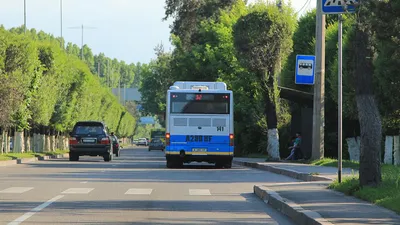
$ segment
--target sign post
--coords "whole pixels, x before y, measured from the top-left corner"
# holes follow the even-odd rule
[[[343,20],[342,13],[354,13],[358,4],[358,0],[322,0],[322,12],[325,14],[338,14],[338,182],[341,183],[342,177],[342,156],[343,134],[343,128],[342,107],[342,57],[342,34]]]
[[[297,55],[296,58],[295,79],[295,84],[310,85],[314,85],[315,77],[315,63],[316,57],[312,55]]]

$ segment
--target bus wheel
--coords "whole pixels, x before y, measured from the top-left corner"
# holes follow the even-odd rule
[[[173,168],[174,166],[174,162],[171,160],[167,160],[167,164],[166,162],[167,166],[167,168]]]
[[[215,166],[217,169],[221,169],[225,166],[222,165],[224,164],[220,162],[216,162],[215,165]]]
[[[232,167],[232,163],[228,163],[224,165],[225,168],[230,169]]]

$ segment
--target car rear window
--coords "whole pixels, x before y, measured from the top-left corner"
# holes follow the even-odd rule
[[[98,135],[105,134],[103,126],[97,123],[92,123],[94,124],[78,124],[74,129],[74,133],[78,135],[90,135],[88,134],[94,135]]]

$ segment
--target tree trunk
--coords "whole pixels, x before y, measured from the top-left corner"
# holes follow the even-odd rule
[[[381,119],[377,104],[374,97],[373,90],[373,75],[374,71],[372,59],[373,59],[373,54],[371,34],[370,29],[368,26],[368,1],[365,1],[360,8],[359,16],[356,27],[355,39],[353,43],[356,47],[355,58],[356,100],[361,133],[360,150],[360,169],[359,174],[361,187],[368,186],[376,186],[380,184],[381,180],[381,162],[382,128]]]
[[[374,187],[380,184],[381,180],[381,152],[382,130],[380,117],[377,105],[373,96],[369,95],[356,96],[356,98],[361,130],[361,137],[360,148],[361,152],[360,159],[360,186],[372,186]]]
[[[360,158],[360,137],[351,137],[346,139],[348,146],[348,150],[350,158],[351,161],[355,161],[359,162]]]
[[[393,141],[394,137],[392,136],[386,136],[385,144],[384,161],[385,164],[389,164],[392,165],[393,163]]]
[[[0,154],[3,154],[4,152],[4,139],[5,141],[4,135],[5,133],[3,128],[0,128]]]
[[[31,139],[30,135],[30,131],[26,131],[24,137],[25,137],[24,142],[25,140],[25,152],[31,152],[31,147],[30,142],[31,144],[30,139]]]
[[[269,74],[267,77],[266,87],[264,87],[264,98],[266,103],[265,110],[265,115],[267,120],[268,132],[268,144],[267,151],[271,159],[278,160],[280,159],[279,144],[279,135],[277,127],[278,123],[277,119],[276,104],[275,98],[276,99],[274,87],[274,76],[273,69],[270,69]]]
[[[395,136],[394,139],[394,155],[393,153],[394,159],[394,165],[400,166],[400,136]]]
[[[25,140],[24,138],[24,134],[23,130],[22,132],[17,131],[15,132],[14,133],[13,150],[13,152],[18,153],[23,153],[25,148],[24,145]]]
[[[10,152],[10,137],[8,136],[9,132],[10,131],[5,131],[4,134],[4,146],[5,144],[4,149],[4,153],[6,154]]]

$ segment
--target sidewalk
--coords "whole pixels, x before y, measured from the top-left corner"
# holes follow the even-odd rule
[[[351,225],[372,224],[376,225],[380,224],[385,225],[400,225],[400,216],[394,212],[384,208],[343,194],[326,188],[332,180],[337,178],[337,168],[307,165],[298,163],[274,162],[266,162],[262,159],[257,159],[235,158],[234,163],[289,176],[301,180],[300,182],[268,184],[259,186],[254,186],[254,193],[270,205],[290,217],[298,224],[304,225],[317,224],[332,225],[330,224]],[[344,176],[358,173],[358,171],[353,171],[350,169],[346,169],[342,172]],[[312,182],[303,182],[305,181],[314,181]]]
[[[265,162],[265,159],[259,158],[234,158],[234,163],[241,165],[260,169],[284,175],[289,176],[293,178],[305,181],[332,181],[338,177],[337,172],[337,168],[331,167],[316,166],[312,165],[305,164],[293,162]],[[347,168],[343,168],[342,172],[342,176],[357,175],[358,171],[351,169]]]

